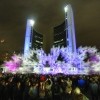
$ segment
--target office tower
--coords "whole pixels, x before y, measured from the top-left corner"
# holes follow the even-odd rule
[[[34,24],[34,20],[29,19],[27,20],[26,31],[25,38],[24,51],[24,56],[27,56],[30,49],[35,48],[39,49],[42,48],[43,42],[43,35],[37,32],[33,29]]]
[[[73,13],[71,5],[67,5],[65,8],[65,21],[61,24],[55,27],[54,28],[54,40],[53,45],[56,46],[61,46],[59,47],[63,46],[66,47],[64,46],[68,47],[69,51],[72,52],[76,52],[76,44],[75,31],[74,22]]]

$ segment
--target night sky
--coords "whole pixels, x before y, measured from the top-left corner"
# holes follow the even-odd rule
[[[26,21],[28,18],[32,18],[35,20],[35,24],[34,27],[36,30],[38,32],[44,35],[44,48],[47,52],[52,45],[53,37],[53,27],[58,25],[62,23],[64,20],[64,9],[63,9],[66,4],[71,4],[73,9],[74,15],[75,27],[77,43],[77,47],[82,45],[83,46],[97,46],[97,48],[100,48],[100,0],[0,0],[0,40],[6,40],[2,43],[0,43],[0,52],[3,52],[22,51],[24,46],[24,41],[26,26]]]

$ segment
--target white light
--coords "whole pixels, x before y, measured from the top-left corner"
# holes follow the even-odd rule
[[[66,13],[68,11],[68,7],[67,5],[64,9]]]
[[[34,20],[30,19],[29,22],[30,20],[30,25],[33,26],[35,22]]]
[[[2,43],[6,41],[4,40],[3,38],[0,42]]]

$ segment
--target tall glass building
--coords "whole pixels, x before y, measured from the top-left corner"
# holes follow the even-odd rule
[[[42,48],[43,44],[43,35],[37,32],[33,29],[34,21],[30,19],[28,19],[27,22],[26,29],[25,38],[24,51],[24,56],[27,56],[30,49],[34,48],[37,49],[35,48],[39,49]]]
[[[65,48],[67,46],[66,37],[65,23],[64,21],[63,23],[55,27],[54,28],[54,38],[53,45],[56,47],[60,46],[60,47],[64,46]]]
[[[65,19],[63,23],[58,26],[54,27],[54,40],[53,45],[56,46],[64,46],[68,47],[69,52],[76,52],[76,40],[75,33],[74,20],[73,11],[71,5],[70,4],[66,6],[65,9]]]
[[[38,49],[43,48],[43,35],[34,30],[33,31],[32,42],[32,46],[31,47],[36,49],[37,48]]]

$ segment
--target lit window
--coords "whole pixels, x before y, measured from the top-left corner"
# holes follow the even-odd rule
[[[38,43],[42,44],[44,43],[37,40],[35,41]]]
[[[53,42],[56,43],[61,42],[65,39],[61,39],[61,40]]]

